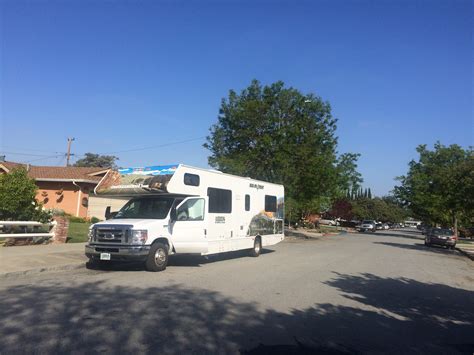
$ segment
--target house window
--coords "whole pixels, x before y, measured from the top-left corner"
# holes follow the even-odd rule
[[[208,188],[209,206],[208,213],[231,213],[232,209],[232,191],[223,189],[213,188]]]
[[[246,194],[245,197],[245,211],[250,211],[250,195]]]
[[[186,185],[195,186],[199,186],[200,182],[200,178],[199,175],[186,173],[184,175],[184,184]]]
[[[268,212],[276,212],[277,210],[277,200],[276,196],[265,195],[265,211]]]

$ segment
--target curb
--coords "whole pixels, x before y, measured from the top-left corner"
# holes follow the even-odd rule
[[[471,260],[474,260],[474,253],[471,253],[467,252],[463,249],[456,247],[455,249],[461,253],[462,254],[466,256]]]
[[[400,238],[417,240],[422,241],[424,240],[424,237],[418,237],[414,235],[409,235],[403,234],[397,235],[384,232],[378,232],[378,231],[372,234],[372,235],[376,236],[378,235],[384,237],[389,237]],[[359,233],[358,231],[357,233]]]
[[[309,232],[291,231],[287,231],[289,230],[285,231],[285,237],[292,237],[306,239],[321,239],[322,237],[335,236],[347,233],[345,231],[341,231],[338,233],[321,233]]]
[[[316,235],[311,235],[308,233],[301,232],[295,231],[285,231],[285,237],[290,237],[306,239],[318,239],[322,237],[324,235],[314,233],[312,233]]]
[[[348,233],[348,232],[343,230],[338,232],[333,232],[323,233],[323,236],[335,236],[342,235]]]
[[[51,271],[62,271],[79,269],[81,268],[85,268],[86,262],[81,262],[77,264],[71,264],[55,266],[36,268],[38,269],[31,269],[19,271],[15,271],[3,273],[0,273],[0,279],[5,278],[9,278],[18,276],[22,276],[40,274],[44,272]]]

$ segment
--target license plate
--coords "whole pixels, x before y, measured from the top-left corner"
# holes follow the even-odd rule
[[[111,254],[109,253],[101,253],[100,256],[100,260],[110,260],[111,258]]]

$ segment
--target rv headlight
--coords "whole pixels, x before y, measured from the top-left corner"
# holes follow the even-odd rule
[[[132,230],[132,244],[145,244],[147,240],[148,236],[148,234],[147,230]]]

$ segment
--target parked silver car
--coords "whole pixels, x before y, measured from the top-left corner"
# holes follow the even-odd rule
[[[376,232],[376,225],[377,223],[373,220],[364,220],[361,224],[358,231],[363,232],[367,231]]]

